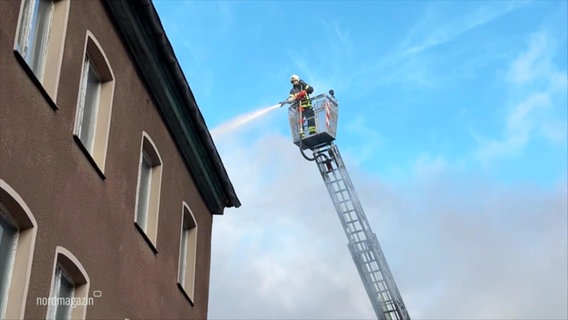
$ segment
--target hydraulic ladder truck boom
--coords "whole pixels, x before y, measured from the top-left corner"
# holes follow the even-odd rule
[[[410,319],[409,315],[375,234],[372,231],[352,183],[338,148],[334,143],[338,116],[338,104],[330,89],[330,95],[322,94],[312,98],[316,126],[316,130],[314,134],[304,136],[301,132],[308,132],[302,129],[304,120],[293,104],[289,109],[289,117],[293,140],[307,160],[315,161],[334,204],[336,211],[348,240],[348,246],[377,318],[383,320],[397,319],[402,320]],[[307,156],[303,149],[311,149],[312,157]]]

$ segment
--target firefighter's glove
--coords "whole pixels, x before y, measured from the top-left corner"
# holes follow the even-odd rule
[[[286,101],[287,104],[292,104],[294,101],[294,97],[290,96]]]
[[[305,90],[300,91],[296,96],[296,100],[298,101],[301,100],[306,97],[307,94]]]

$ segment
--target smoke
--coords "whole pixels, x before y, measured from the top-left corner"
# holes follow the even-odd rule
[[[260,109],[247,114],[242,115],[235,118],[226,122],[211,130],[212,136],[216,137],[233,131],[239,127],[244,125],[267,114],[267,113],[271,111],[279,108],[282,104],[279,103],[277,104]]]
[[[378,237],[387,260],[411,317],[418,319],[567,319],[567,186],[565,176],[560,176],[558,185],[544,188],[529,183],[505,184],[491,180],[477,172],[456,170],[449,165],[425,166],[422,158],[416,160],[416,178],[400,185],[383,180],[349,160],[353,155],[345,151],[343,156],[368,219]],[[222,137],[217,145],[243,206],[239,208],[228,208],[224,216],[214,216],[209,314],[209,319],[371,319],[375,316],[347,247],[345,235],[316,166],[304,160],[290,138],[273,131],[275,120],[269,125],[260,125],[259,121],[248,124],[259,134],[251,136],[242,130]]]

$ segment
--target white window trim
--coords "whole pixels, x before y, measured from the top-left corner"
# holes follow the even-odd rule
[[[24,59],[28,64],[34,58],[30,56],[36,55],[36,50],[42,51],[39,54],[38,69],[34,70],[33,66],[29,66],[40,81],[43,79],[44,69],[46,63],[50,31],[53,20],[53,13],[55,4],[53,1],[49,1],[49,6],[47,16],[47,28],[42,30],[42,35],[38,37],[41,39],[41,47],[35,50],[33,48],[39,44],[35,40],[30,42],[30,34],[32,30],[31,22],[33,17],[37,18],[35,10],[36,5],[42,1],[40,0],[23,0],[21,3],[21,7],[20,14],[22,25],[21,29],[22,33],[18,32],[17,35],[16,48],[21,54]],[[32,46],[28,46],[31,42]]]
[[[67,274],[65,270],[61,265],[57,264],[54,272],[52,284],[53,283],[51,298],[57,296],[58,299],[64,298],[68,298],[72,299],[75,298],[75,289],[76,285],[72,278]],[[65,297],[60,296],[57,294],[61,289],[61,284],[64,279],[66,279],[68,283],[72,286],[72,290],[69,297]],[[54,308],[55,304],[53,303],[48,303],[48,314],[47,319],[55,319],[58,308]],[[67,312],[70,313],[66,315],[67,319],[71,317],[71,309],[67,305]]]
[[[161,192],[162,176],[164,164],[156,145],[147,133],[143,130],[140,148],[138,166],[138,171],[136,189],[136,200],[134,214],[134,222],[138,229],[142,233],[154,252],[157,253],[157,238]],[[140,195],[139,195],[141,180],[141,164],[145,154],[151,162],[151,173],[149,192],[148,197],[149,197],[145,219],[144,223],[138,221],[138,211],[140,204]]]
[[[4,180],[0,179],[0,202],[9,210],[12,215],[19,215],[10,217],[18,223],[19,231],[16,246],[16,252],[12,263],[11,278],[7,292],[7,306],[4,315],[0,314],[0,318],[14,319],[20,319],[24,318],[25,307],[28,294],[30,274],[33,259],[38,226],[34,216],[25,202],[17,192],[9,185]]]
[[[95,66],[87,54],[84,58],[80,84],[80,90],[79,101],[77,111],[76,125],[74,134],[77,135],[89,153],[93,155],[94,149],[94,143],[96,138],[97,124],[99,116],[101,88],[102,86],[102,81],[96,70]],[[86,129],[85,122],[85,116],[87,89],[89,81],[89,72],[94,73],[98,82],[97,82],[94,95],[95,95],[94,105],[89,107],[93,109],[90,111],[93,122],[89,127],[91,138],[85,141],[81,137]]]
[[[83,56],[79,90],[78,94],[74,128],[73,133],[76,140],[80,143],[90,159],[103,178],[106,162],[106,156],[108,148],[115,84],[115,79],[113,71],[109,62],[99,42],[89,30],[87,30]],[[92,141],[82,141],[80,136],[82,127],[84,106],[83,101],[86,73],[85,61],[89,61],[100,81],[98,101],[94,116],[93,135]]]
[[[40,83],[43,89],[54,103],[57,96],[63,58],[64,47],[69,14],[70,0],[53,0],[49,30],[46,30],[48,40],[43,49],[44,51],[42,62],[42,68],[38,74],[34,73],[30,66],[27,67]],[[27,61],[20,47],[20,32],[30,32],[26,26],[29,22],[29,18],[30,12],[25,12],[25,4],[27,0],[22,0],[21,2],[17,28],[14,41],[14,49],[27,65]],[[29,35],[24,37],[27,39]]]
[[[0,319],[8,318],[5,315],[9,305],[11,301],[10,302],[8,298],[10,293],[11,282],[15,266],[14,267],[14,262],[16,259],[17,249],[19,237],[19,230],[18,226],[8,214],[9,210],[0,202],[0,219],[5,220],[7,224],[11,227],[15,229],[14,235],[12,241],[13,241],[10,245],[9,251],[11,251],[8,261],[4,261],[7,265],[6,275],[0,274],[0,277],[6,276],[5,291],[1,297],[0,295],[0,300],[5,300],[6,303],[0,308]]]
[[[180,233],[180,247],[178,261],[178,276],[177,280],[178,286],[183,292],[193,306],[195,300],[195,289],[196,281],[195,283],[197,268],[197,257],[198,227],[197,221],[192,211],[185,201],[182,204],[181,224]],[[186,232],[185,223],[186,215],[192,220],[194,227],[187,229],[194,233],[191,236],[195,239],[193,240],[186,238],[184,244],[184,233]]]
[[[88,299],[90,284],[90,279],[85,269],[78,259],[68,250],[60,246],[56,247],[51,277],[50,292],[49,296],[50,300],[55,297],[54,291],[56,278],[55,276],[58,266],[62,267],[63,270],[68,273],[75,284],[74,297],[78,298],[83,301],[87,301]],[[81,303],[72,308],[68,319],[85,319],[88,305],[87,303]],[[49,304],[47,310],[46,319],[51,319],[50,316],[54,311],[52,308],[52,304]]]

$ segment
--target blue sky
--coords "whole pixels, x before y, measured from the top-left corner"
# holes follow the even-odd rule
[[[567,208],[568,12],[566,1],[158,1],[153,2],[210,130],[241,116],[285,99],[290,88],[289,78],[294,72],[322,93],[334,88],[340,104],[337,142],[369,219],[379,239],[411,315],[416,318],[567,318]],[[370,318],[374,317],[347,251],[344,236],[316,166],[304,160],[291,142],[286,110],[281,108],[228,134],[213,136],[243,206],[214,219],[210,318]],[[553,296],[541,304],[542,294]]]

